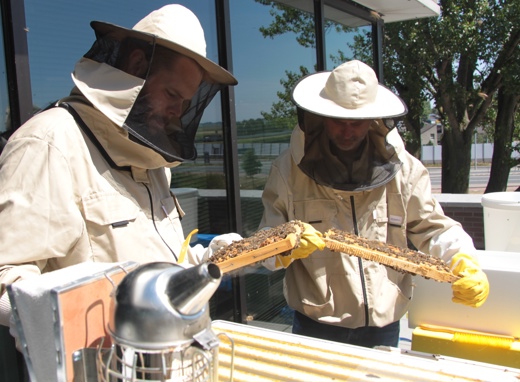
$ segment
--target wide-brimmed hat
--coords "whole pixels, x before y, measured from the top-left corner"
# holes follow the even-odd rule
[[[237,81],[231,73],[212,61],[206,58],[206,45],[203,28],[195,14],[184,6],[176,4],[170,4],[152,12],[142,19],[131,29],[100,21],[92,21],[91,26],[99,37],[109,34],[118,39],[129,37],[151,42],[155,41],[159,45],[184,55],[196,61],[208,74],[210,78],[215,82],[227,85],[236,85]]]
[[[292,95],[293,102],[299,107],[312,113],[333,118],[350,119],[370,119],[389,118],[401,116],[407,113],[407,107],[401,99],[386,87],[378,83],[377,77],[372,68],[360,61],[354,60],[344,63],[331,71],[315,73],[307,76],[300,80],[293,90]]]

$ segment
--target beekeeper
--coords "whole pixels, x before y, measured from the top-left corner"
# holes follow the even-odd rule
[[[0,238],[0,324],[9,325],[10,309],[6,286],[16,281],[83,262],[111,262],[134,261],[141,263],[160,261],[179,262],[185,237],[179,220],[184,214],[170,188],[171,168],[196,157],[194,138],[204,109],[220,89],[238,83],[231,74],[207,58],[204,32],[197,17],[182,5],[167,5],[146,16],[131,29],[99,21],[90,23],[97,36],[93,46],[77,63],[72,74],[75,86],[70,95],[28,121],[11,137],[0,157]],[[216,237],[208,248],[188,246],[184,264],[195,264],[208,257],[211,250],[241,238],[238,234],[227,234]]]
[[[452,284],[454,302],[479,307],[488,297],[489,284],[474,255],[476,251],[472,240],[459,223],[447,217],[432,195],[429,174],[421,162],[407,152],[397,130],[393,128],[392,119],[407,114],[407,109],[402,100],[378,82],[375,72],[364,63],[355,60],[344,63],[332,71],[312,74],[302,79],[293,89],[292,98],[297,108],[299,121],[291,136],[290,147],[275,160],[262,196],[264,209],[261,226],[273,226],[295,219],[308,223],[316,230],[315,248],[324,248],[319,242],[319,233],[334,227],[370,239],[408,248],[408,241],[419,251],[445,260],[460,279]],[[318,249],[299,256],[272,258],[270,269],[285,267],[284,293],[289,306],[295,310],[293,329],[294,333],[369,347],[381,345],[398,347],[399,321],[407,311],[413,292],[412,277],[377,263],[346,255]]]

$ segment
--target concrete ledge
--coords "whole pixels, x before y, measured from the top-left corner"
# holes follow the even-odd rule
[[[481,204],[482,194],[434,194],[435,199],[440,203],[443,207],[448,205],[451,207],[475,207],[482,208]]]

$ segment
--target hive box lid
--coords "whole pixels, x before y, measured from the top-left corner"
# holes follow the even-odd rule
[[[490,285],[490,293],[486,302],[480,308],[474,308],[452,302],[452,295],[451,284],[437,282],[419,277],[415,277],[416,286],[408,314],[409,327],[413,328],[426,324],[477,331],[516,337],[520,337],[520,293],[520,253],[495,251],[478,251],[478,256],[480,263],[488,278]]]
[[[218,372],[220,380],[263,381],[337,381],[368,381],[381,382],[394,381],[439,382],[498,381],[502,382],[511,381],[518,382],[520,375],[520,369],[518,369],[444,356],[431,357],[422,353],[405,351],[390,347],[368,348],[288,333],[255,326],[218,320],[212,322],[212,328],[219,336],[221,340],[218,358]]]

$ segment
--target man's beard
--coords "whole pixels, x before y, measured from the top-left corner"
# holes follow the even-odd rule
[[[176,139],[177,133],[183,129],[169,118],[165,118],[153,113],[149,100],[149,95],[141,93],[136,100],[128,117],[126,123],[128,129],[134,141],[141,142],[158,152],[169,161],[172,159],[167,157],[170,155],[182,158],[182,149]]]
[[[158,137],[166,135],[165,126],[167,126],[169,122],[167,118],[163,118],[153,113],[149,100],[149,94],[138,96],[131,112],[132,123],[142,131],[146,130],[150,137]]]

